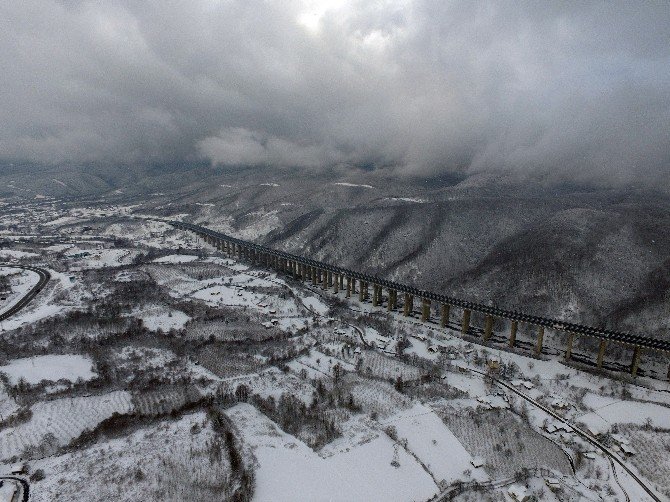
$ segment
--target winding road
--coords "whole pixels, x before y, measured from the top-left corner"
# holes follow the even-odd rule
[[[51,278],[51,274],[45,269],[33,266],[21,265],[0,264],[0,267],[17,268],[34,272],[39,275],[38,283],[25,295],[9,309],[0,315],[0,321],[3,321],[17,313],[27,306],[30,301],[44,288]]]
[[[512,392],[537,408],[566,425],[578,435],[598,449],[606,456],[612,465],[615,478],[620,487],[619,481],[614,468],[614,463],[618,464],[631,478],[635,480],[642,489],[656,502],[663,502],[651,488],[624,463],[619,457],[603,444],[595,438],[586,432],[582,430],[550,409],[514,387],[509,383],[479,370],[468,368],[471,372],[476,373],[486,378],[490,378],[495,384]],[[625,496],[628,500],[628,495],[622,486]]]
[[[28,502],[30,489],[29,484],[26,480],[20,477],[14,476],[0,476],[0,480],[10,480],[15,482],[21,485],[22,489],[22,495],[21,502]]]

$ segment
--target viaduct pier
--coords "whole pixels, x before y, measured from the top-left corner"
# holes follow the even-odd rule
[[[533,351],[536,356],[540,355],[543,349],[545,329],[564,334],[565,342],[564,360],[571,360],[575,338],[579,336],[591,337],[599,342],[596,363],[597,368],[602,368],[607,348],[616,343],[631,351],[630,374],[636,377],[643,352],[670,355],[670,341],[588,326],[504,309],[418,289],[414,287],[285,252],[236,238],[193,224],[179,221],[157,220],[171,225],[176,228],[192,232],[230,257],[292,275],[296,280],[309,281],[337,294],[341,292],[348,298],[357,295],[360,301],[371,300],[373,307],[382,307],[385,293],[387,311],[395,311],[402,307],[403,316],[412,316],[418,307],[421,321],[430,322],[434,314],[440,326],[446,328],[456,308],[461,312],[460,325],[462,334],[468,334],[471,327],[472,314],[477,313],[484,316],[484,324],[481,337],[485,344],[492,336],[495,321],[505,321],[509,324],[508,347],[514,347],[520,324],[532,326],[536,334]],[[670,380],[670,366],[667,375]]]

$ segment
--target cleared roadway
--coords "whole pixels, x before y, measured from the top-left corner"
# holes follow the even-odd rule
[[[17,268],[31,271],[37,273],[39,277],[38,283],[25,295],[9,309],[0,315],[0,321],[3,321],[17,313],[27,306],[30,301],[44,288],[49,281],[51,277],[50,273],[46,270],[38,267],[23,265],[1,264],[0,267],[5,268]]]

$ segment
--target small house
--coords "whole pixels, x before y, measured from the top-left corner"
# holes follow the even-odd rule
[[[545,478],[545,484],[553,491],[559,490],[561,487],[560,481],[556,478],[551,477],[553,478]]]
[[[511,499],[517,502],[526,502],[530,500],[530,495],[525,487],[515,484],[509,487],[507,492]]]
[[[460,373],[468,373],[468,367],[466,363],[462,361],[460,361],[456,363],[456,367]]]
[[[22,475],[27,474],[27,464],[23,462],[21,462],[14,464],[11,468],[10,473],[16,475]]]

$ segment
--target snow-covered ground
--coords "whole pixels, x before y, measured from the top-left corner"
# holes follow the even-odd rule
[[[14,398],[9,395],[5,386],[3,382],[0,386],[0,421],[4,420],[16,412],[20,408],[14,399]]]
[[[407,449],[419,458],[438,481],[445,480],[449,485],[457,480],[468,481],[474,480],[481,481],[488,481],[488,476],[482,468],[474,469],[472,463],[473,458],[435,412],[422,404],[416,404],[411,408],[403,411],[390,417],[382,422],[383,425],[392,426],[396,429],[399,440],[407,439]]]
[[[202,411],[181,417],[175,421],[166,421],[144,427],[124,437],[104,441],[84,449],[40,460],[34,464],[34,469],[43,469],[46,475],[44,480],[34,485],[31,491],[31,501],[46,502],[54,500],[86,500],[92,502],[103,502],[115,500],[224,500],[231,495],[231,486],[221,486],[222,480],[227,480],[231,470],[225,456],[212,458],[212,446],[218,439]]]
[[[373,189],[374,187],[370,185],[366,184],[357,184],[345,182],[337,182],[333,184],[339,186],[352,187],[356,187],[369,189]]]
[[[198,259],[198,257],[194,255],[168,255],[154,260],[155,263],[187,263],[192,262]]]
[[[5,300],[0,300],[0,314],[7,311],[25,296],[39,281],[39,274],[33,271],[8,267],[0,267],[0,275],[8,276],[10,278],[11,292],[5,298]]]
[[[439,491],[430,476],[412,456],[386,436],[382,435],[342,453],[325,458],[321,457],[301,441],[278,428],[274,423],[250,405],[239,404],[226,412],[241,432],[246,443],[250,445],[257,460],[255,501],[292,502],[297,500],[322,501],[353,501],[426,500]],[[395,461],[397,466],[390,464]]]
[[[0,367],[0,372],[6,374],[12,384],[16,385],[22,378],[27,384],[36,384],[44,380],[55,382],[62,379],[73,382],[79,379],[86,381],[96,376],[93,370],[93,364],[89,357],[73,354],[67,355],[46,355],[12,360],[7,364]]]
[[[84,431],[94,429],[101,421],[110,417],[115,413],[125,414],[132,410],[131,395],[124,391],[117,391],[106,394],[87,397],[65,398],[37,403],[31,407],[32,416],[29,421],[0,431],[0,459],[6,460],[14,456],[22,456],[29,448],[36,448],[53,443],[50,447],[67,445],[71,440],[77,437]]]
[[[183,312],[157,305],[144,306],[141,310],[135,311],[130,315],[142,319],[144,325],[147,329],[156,331],[160,329],[165,332],[174,329],[181,329],[191,318]]]
[[[36,253],[28,252],[18,250],[4,249],[0,249],[0,259],[16,258],[20,258],[33,257],[40,256]]]
[[[26,324],[36,322],[40,320],[60,314],[72,308],[72,304],[66,305],[55,300],[57,296],[67,290],[75,286],[70,280],[68,275],[49,269],[51,275],[51,279],[45,288],[28,305],[18,313],[10,318],[2,322],[1,326],[2,330],[9,331]]]
[[[301,297],[301,300],[305,306],[321,315],[328,315],[329,307],[323,303],[320,299],[314,296]]]
[[[639,402],[634,404],[629,401],[618,401],[599,408],[597,410],[581,416],[577,417],[578,421],[584,423],[587,427],[589,431],[596,433],[603,433],[610,432],[613,424],[629,424],[644,425],[649,421],[650,426],[666,429],[670,429],[670,407],[664,406],[658,404]]]

